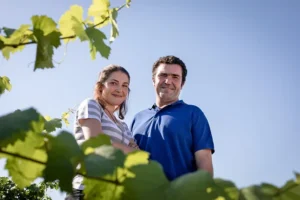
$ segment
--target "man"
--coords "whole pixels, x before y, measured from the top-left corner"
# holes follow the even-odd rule
[[[214,145],[213,140],[208,122],[203,112],[197,107],[193,105],[189,105],[179,99],[180,92],[185,82],[187,74],[185,63],[175,56],[166,56],[161,58],[154,63],[152,70],[152,79],[156,94],[156,102],[152,107],[142,111],[135,115],[134,119],[131,125],[131,130],[138,145],[141,149],[150,153],[150,159],[159,162],[163,167],[165,173],[168,179],[172,180],[184,174],[195,171],[199,169],[208,171],[213,176],[212,154],[214,153]],[[195,96],[199,92],[195,90]]]

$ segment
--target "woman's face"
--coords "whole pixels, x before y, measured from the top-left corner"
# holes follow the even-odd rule
[[[129,80],[128,76],[124,73],[120,71],[115,71],[117,72],[113,72],[104,83],[103,85],[102,92],[102,97],[105,101],[107,103],[113,106],[118,106],[122,104],[126,99],[128,95],[129,87]]]

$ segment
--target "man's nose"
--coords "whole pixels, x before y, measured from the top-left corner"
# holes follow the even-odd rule
[[[166,85],[167,84],[171,84],[172,82],[172,77],[171,76],[167,76],[165,80]]]

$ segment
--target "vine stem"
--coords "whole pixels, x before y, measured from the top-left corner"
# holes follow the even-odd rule
[[[27,157],[28,156],[24,156],[16,153],[9,152],[0,148],[0,153],[2,153],[8,155],[25,160],[33,162],[39,164],[43,165],[47,165],[47,163],[42,161]],[[117,180],[110,180],[99,177],[93,177],[85,175],[81,173],[76,173],[79,175],[83,176],[83,177],[91,179],[105,182],[117,185],[121,185],[121,183]]]
[[[0,153],[2,153],[15,157],[25,160],[40,164],[45,165],[46,165],[46,163],[41,161],[30,158],[19,154],[6,151],[1,148],[0,149]]]
[[[23,46],[32,44],[36,44],[38,42],[34,41],[29,41],[31,42],[27,42],[15,44],[4,44],[2,48],[7,47],[11,47],[16,48],[20,46]],[[90,27],[94,28],[98,26],[103,24],[105,21],[109,19],[109,16],[107,17],[102,21]],[[69,35],[71,36],[61,37],[60,40],[70,39],[72,39],[76,38],[76,35]],[[117,11],[119,11],[127,5],[125,4],[124,4],[118,8],[117,7]]]

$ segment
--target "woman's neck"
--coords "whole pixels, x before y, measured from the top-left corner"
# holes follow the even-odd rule
[[[105,105],[105,109],[112,114],[115,112],[116,108],[115,106],[109,105]]]

